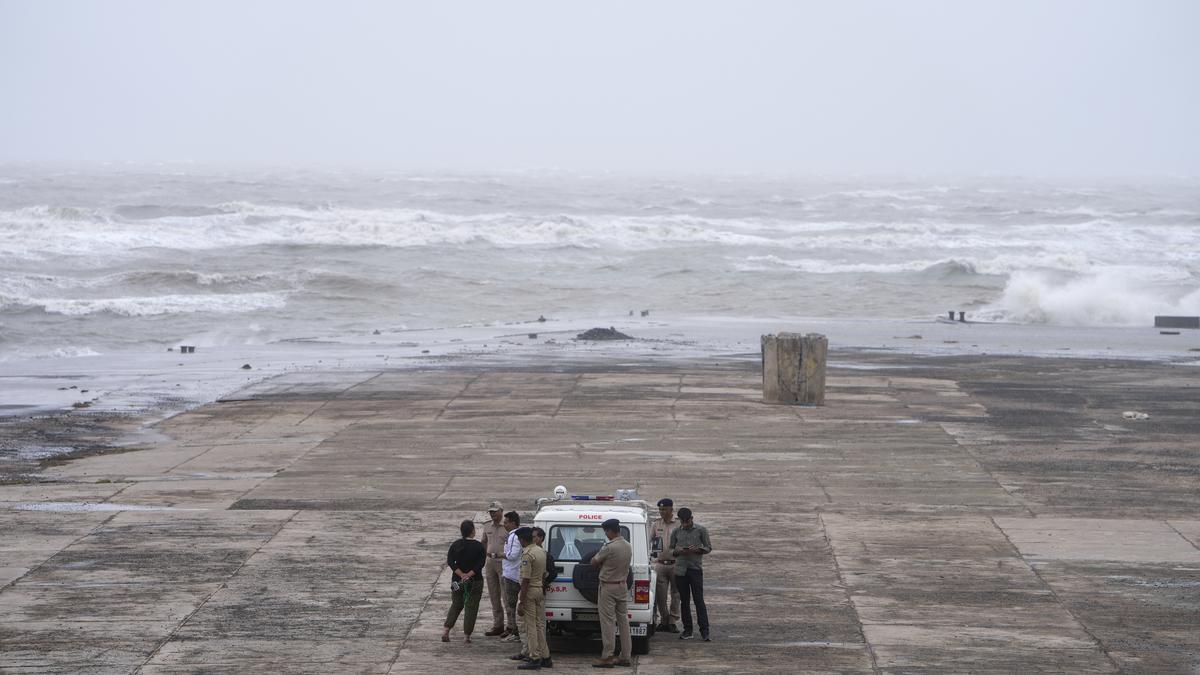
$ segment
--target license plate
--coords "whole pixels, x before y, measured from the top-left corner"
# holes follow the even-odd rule
[[[575,612],[572,618],[576,621],[599,621],[598,614],[594,612]]]
[[[647,635],[647,624],[636,624],[630,626],[630,632],[631,636],[643,637]]]

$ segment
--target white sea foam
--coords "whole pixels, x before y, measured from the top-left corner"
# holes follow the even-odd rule
[[[1120,270],[1106,270],[1080,277],[1064,278],[1037,272],[1022,272],[1012,275],[1000,298],[977,313],[980,318],[1029,323],[1081,326],[1114,326],[1153,325],[1153,316],[1175,314],[1200,315],[1200,288],[1175,300],[1165,297],[1162,293],[1122,274]]]
[[[124,254],[136,249],[159,248],[183,251],[264,245],[357,246],[409,247],[482,244],[499,248],[546,247],[614,248],[636,250],[674,244],[769,245],[773,239],[755,233],[768,229],[754,222],[715,220],[683,216],[614,216],[538,215],[511,213],[461,215],[406,209],[307,209],[246,204],[225,204],[220,215],[155,218],[127,224],[95,211],[35,207],[0,214],[0,256],[38,260],[50,255]],[[79,220],[89,220],[89,227],[79,227]]]
[[[126,220],[110,209],[38,206],[0,212],[0,257],[37,261],[55,255],[89,256],[125,256],[152,248],[183,251],[273,245],[418,247],[483,245],[503,249],[526,247],[563,247],[628,250],[649,250],[680,245],[767,246],[793,250],[832,248],[872,251],[898,249],[960,250],[1065,247],[1086,245],[1100,255],[1116,246],[1182,245],[1195,242],[1190,228],[1159,224],[1123,225],[1100,217],[1073,224],[1042,224],[1034,214],[1030,223],[1000,225],[952,220],[796,220],[762,217],[701,217],[687,214],[636,216],[613,214],[546,214],[506,212],[467,215],[403,208],[308,207],[231,202],[209,209],[179,208],[184,214]],[[937,212],[945,205],[921,203],[922,211]],[[1070,209],[1071,213],[1103,215],[1096,209]],[[924,190],[896,192],[907,198]]]
[[[852,262],[819,258],[784,258],[774,255],[751,255],[735,263],[735,268],[741,271],[759,271],[786,268],[812,274],[850,274],[861,273],[880,274],[933,273],[978,274],[1000,276],[1020,272],[1052,270],[1062,272],[1089,273],[1102,269],[1107,273],[1140,282],[1186,282],[1195,278],[1194,272],[1185,265],[1172,264],[1156,265],[1099,265],[1082,252],[1065,252],[1007,253],[996,255],[970,255],[951,258],[920,258],[897,262]]]
[[[749,256],[745,259],[746,263],[737,263],[736,268],[742,271],[758,271],[768,269],[782,267],[812,274],[844,274],[863,273],[888,274],[923,271],[942,262],[954,262],[946,260],[918,260],[899,263],[858,263],[840,262],[814,258],[786,259],[773,255]]]
[[[217,313],[238,313],[281,308],[287,304],[286,295],[279,293],[247,293],[243,294],[197,295],[172,295],[85,299],[52,298],[42,299],[25,299],[20,303],[43,308],[45,312],[74,316],[105,313],[120,316],[148,316],[168,314],[181,314],[202,312]]]
[[[0,275],[0,295],[12,298],[26,298],[44,294],[52,290],[73,291],[112,288],[120,289],[141,288],[157,289],[177,287],[195,287],[204,288],[252,286],[266,284],[293,283],[297,274],[282,275],[269,272],[223,273],[186,270],[150,270],[138,269],[98,276],[81,276],[30,274]]]
[[[37,354],[34,358],[44,359],[53,358],[80,358],[100,355],[100,353],[89,347],[83,346],[81,347],[58,347],[42,353]]]

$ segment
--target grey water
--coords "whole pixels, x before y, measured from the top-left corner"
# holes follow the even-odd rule
[[[13,165],[0,167],[0,358],[62,357],[194,340],[212,344],[243,344],[389,330],[476,325],[536,318],[621,316],[642,308],[687,317],[795,317],[931,318],[959,308],[981,320],[1087,326],[1144,325],[1157,313],[1200,313],[1200,181],[1192,179],[1093,183],[1025,178],[891,178],[648,176],[543,172],[488,174],[313,170],[221,170],[187,166],[71,168]]]

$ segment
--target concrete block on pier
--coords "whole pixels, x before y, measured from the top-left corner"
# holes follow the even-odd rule
[[[781,333],[777,335],[765,335],[761,337],[762,354],[763,402],[794,405],[824,405],[825,377],[827,353],[827,338],[823,335],[812,333],[803,335],[795,333]]]

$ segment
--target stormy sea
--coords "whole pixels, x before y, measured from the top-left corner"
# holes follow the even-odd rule
[[[64,167],[9,165],[0,168],[0,412],[19,416],[55,408],[132,411],[193,405],[292,368],[429,367],[457,358],[539,360],[596,349],[661,357],[730,354],[754,359],[760,334],[783,330],[827,333],[832,346],[948,353],[1038,353],[1197,360],[1199,330],[1164,337],[1154,327],[1154,315],[1200,315],[1200,183],[1192,179],[1117,182],[1002,178],[915,179],[742,176],[634,176],[550,171],[496,174],[341,171],[221,170],[185,165]],[[573,339],[591,327],[614,327],[639,340],[605,346]]]
[[[1075,183],[1026,179],[916,180],[729,177],[669,178],[550,173],[492,175],[388,173],[96,169],[71,171],[9,167],[0,172],[0,358],[60,358],[188,342],[203,345],[254,344],[317,335],[485,324],[535,316],[575,317],[622,315],[633,309],[700,317],[838,317],[896,319],[940,316],[950,310],[965,310],[972,320],[1074,326],[1146,326],[1155,314],[1200,314],[1200,183]]]

